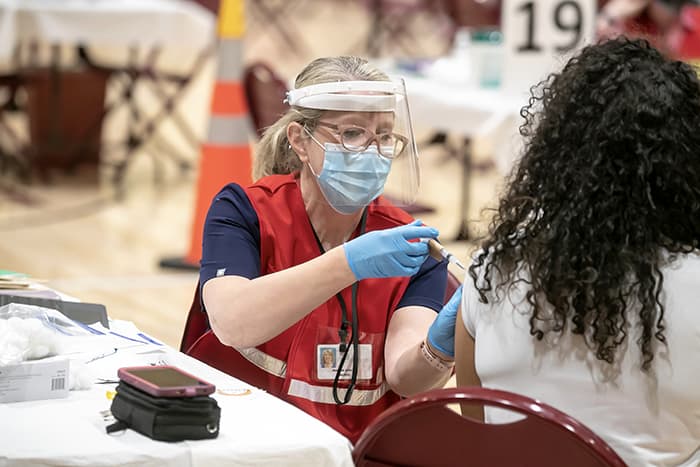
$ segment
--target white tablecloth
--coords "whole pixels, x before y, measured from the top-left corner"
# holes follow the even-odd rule
[[[487,149],[502,174],[508,173],[521,148],[521,143],[518,133],[518,127],[522,122],[520,115],[520,109],[527,104],[527,97],[507,94],[498,89],[485,89],[432,78],[408,74],[404,74],[412,120],[415,127],[421,129],[432,129],[467,138]]]
[[[97,47],[107,47],[126,48],[133,45],[173,47],[193,51],[200,51],[211,44],[215,36],[215,17],[208,10],[192,1],[184,0],[0,0],[0,62],[5,62],[11,55],[17,43],[34,40],[44,43],[73,45],[79,43]]]
[[[115,379],[118,367],[154,364],[172,364],[216,385],[218,390],[251,390],[248,395],[223,395],[218,392],[213,395],[221,408],[220,434],[216,439],[170,443],[154,441],[131,430],[107,435],[104,427],[111,422],[103,420],[103,414],[111,404],[105,393],[114,388],[115,384],[96,384],[89,390],[71,391],[69,398],[0,404],[0,466],[64,465],[69,466],[192,466],[211,467],[227,465],[264,466],[284,465],[315,466],[352,466],[350,442],[338,432],[307,414],[279,399],[244,383],[166,346],[145,343],[141,344],[114,336],[100,336],[90,339],[89,351],[82,347],[86,355],[101,355],[105,348],[120,347],[117,352],[87,364],[96,377]],[[112,329],[124,335],[142,339],[131,323],[113,322]]]

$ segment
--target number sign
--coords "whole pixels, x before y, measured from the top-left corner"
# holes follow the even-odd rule
[[[584,45],[592,42],[594,35],[596,8],[596,0],[504,0],[502,12],[504,47],[503,86],[507,92],[524,93],[550,73],[559,70],[564,61]]]

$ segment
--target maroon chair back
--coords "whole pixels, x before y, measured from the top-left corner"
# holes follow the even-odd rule
[[[287,87],[284,81],[266,64],[262,62],[256,62],[245,68],[243,76],[243,85],[250,112],[257,133],[260,137],[264,130],[278,120],[288,109],[288,105],[283,102],[286,96]]]
[[[448,270],[447,281],[447,285],[444,298],[442,303],[447,303],[451,297],[457,289],[461,284],[460,280],[453,273]]]
[[[193,300],[186,320],[183,334],[180,345],[180,351],[186,353],[192,346],[209,328],[208,321],[203,309],[200,294],[200,284],[197,283]]]
[[[625,463],[602,439],[575,419],[543,403],[514,393],[478,387],[436,389],[402,400],[377,417],[361,436],[353,450],[353,457],[357,467],[397,465],[408,466],[449,466],[462,465],[473,467],[509,466],[530,467],[626,467]],[[488,424],[465,417],[451,409],[447,404],[466,404],[503,408],[524,415],[523,419],[509,424]]]

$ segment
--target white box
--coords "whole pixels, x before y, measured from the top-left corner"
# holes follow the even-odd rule
[[[57,357],[22,362],[14,365],[0,366],[0,403],[61,398],[67,397],[69,393],[69,363],[68,359]]]

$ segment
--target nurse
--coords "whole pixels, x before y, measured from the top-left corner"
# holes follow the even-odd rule
[[[419,181],[417,150],[410,122],[404,82],[393,80],[358,57],[333,57],[314,60],[300,73],[286,99],[291,108],[266,130],[257,148],[254,171],[255,184],[247,187],[231,184],[223,188],[212,202],[205,225],[201,271],[202,297],[212,330],[221,342],[236,349],[242,365],[250,365],[252,383],[297,406],[356,441],[369,422],[399,398],[443,385],[452,373],[454,349],[454,324],[461,290],[443,307],[446,282],[446,264],[429,257],[425,239],[438,237],[437,230],[422,224],[381,196],[388,178],[400,202],[410,202],[415,197]],[[336,370],[323,367],[324,350],[336,350]]]

